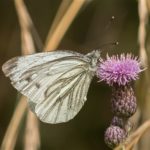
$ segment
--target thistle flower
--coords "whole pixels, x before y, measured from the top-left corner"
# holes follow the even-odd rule
[[[138,74],[143,70],[140,67],[140,62],[137,57],[135,57],[130,54],[122,54],[119,56],[115,56],[109,57],[107,54],[107,59],[102,61],[99,65],[96,74],[97,72],[97,77],[102,81],[106,81],[107,83],[107,84],[111,85],[116,84],[121,85],[125,85],[131,81],[134,80],[138,79]]]
[[[111,148],[113,148],[124,142],[124,141],[126,137],[126,135],[127,135],[125,130],[117,126],[110,125],[112,126],[108,127],[105,133],[105,143]]]

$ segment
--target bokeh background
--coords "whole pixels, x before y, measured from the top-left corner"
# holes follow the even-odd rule
[[[131,52],[138,56],[139,51],[138,42],[138,27],[139,23],[138,8],[138,1],[134,0],[88,0],[81,9],[64,36],[58,48],[61,50],[74,50],[85,54],[94,49],[99,48],[104,44],[119,41],[119,46],[107,45],[102,48],[102,57],[105,57],[107,53],[112,54]],[[41,148],[39,149],[46,150],[108,150],[103,138],[105,129],[109,126],[112,115],[110,108],[111,89],[102,82],[98,82],[98,79],[95,77],[90,87],[87,99],[88,99],[80,113],[72,120],[66,123],[53,125],[40,122],[40,126]],[[10,58],[21,55],[21,43],[20,28],[13,0],[1,0],[0,3],[0,66]],[[62,1],[63,0],[44,0],[42,1],[24,0],[36,28],[43,43],[45,41],[47,34],[59,7]],[[9,79],[5,77],[0,69],[0,144],[2,140],[13,113],[18,102],[19,93],[11,86]],[[19,130],[19,136],[15,148],[17,150],[23,149],[24,137],[24,130],[26,122],[26,115],[25,115],[18,130]],[[115,16],[115,20],[111,21],[111,16]],[[38,52],[43,50],[37,48]]]

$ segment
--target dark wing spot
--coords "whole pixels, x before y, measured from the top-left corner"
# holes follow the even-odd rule
[[[37,88],[38,90],[40,88],[40,84],[39,83],[35,83],[35,85]]]
[[[28,77],[25,79],[29,82],[31,82],[33,80],[29,77]]]

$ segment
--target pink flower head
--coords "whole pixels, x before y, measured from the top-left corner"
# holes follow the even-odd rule
[[[135,57],[130,54],[121,54],[119,57],[118,55],[116,56],[114,55],[110,57],[109,58],[108,54],[106,60],[102,60],[99,64],[97,70],[97,77],[102,81],[106,81],[107,84],[111,85],[116,84],[121,85],[125,85],[129,82],[133,80],[134,80],[138,79],[138,75],[142,70],[140,66],[140,61]]]

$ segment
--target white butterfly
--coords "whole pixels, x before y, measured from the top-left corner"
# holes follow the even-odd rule
[[[66,122],[73,118],[79,112],[83,105],[86,100],[87,93],[89,88],[89,86],[97,68],[97,64],[100,57],[100,50],[95,50],[85,55],[70,51],[62,51],[44,52],[26,56],[18,57],[13,58],[6,62],[2,67],[2,69],[6,76],[10,78],[12,84],[16,89],[29,98],[28,102],[31,109],[39,118],[42,121],[48,123],[55,123]]]

